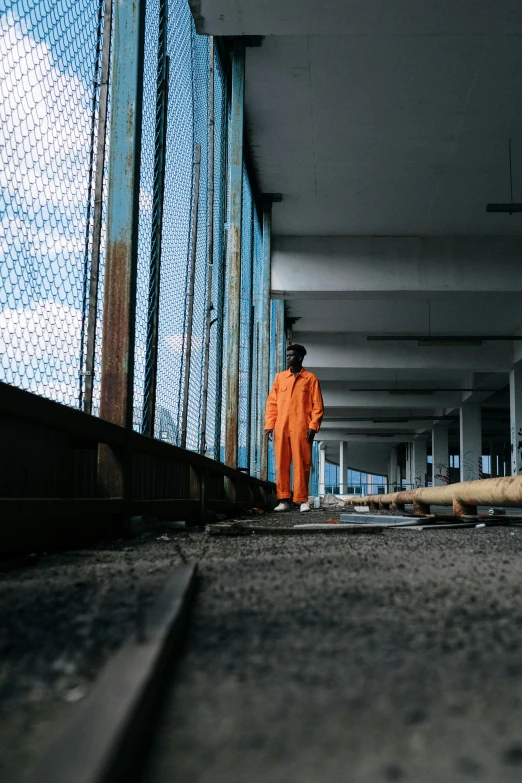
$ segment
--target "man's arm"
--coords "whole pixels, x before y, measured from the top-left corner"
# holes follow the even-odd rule
[[[266,402],[265,423],[265,432],[270,440],[277,418],[277,379],[276,379],[271,389]]]
[[[320,428],[324,413],[324,408],[322,395],[319,380],[315,377],[312,382],[312,408],[311,417],[309,425],[309,429],[317,433]]]

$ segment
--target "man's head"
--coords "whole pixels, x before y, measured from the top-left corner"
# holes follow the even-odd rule
[[[286,351],[287,357],[287,365],[289,369],[301,367],[305,356],[307,352],[303,345],[297,344],[293,344],[288,346]]]

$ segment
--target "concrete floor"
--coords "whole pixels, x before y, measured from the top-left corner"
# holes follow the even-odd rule
[[[508,783],[522,779],[522,612],[521,597],[522,528],[414,532],[390,530],[379,536],[343,536],[210,538],[203,532],[153,534],[70,553],[57,553],[6,564],[0,576],[0,778],[17,783],[44,747],[75,714],[108,656],[133,628],[139,603],[147,606],[181,557],[200,562],[199,586],[185,650],[173,670],[173,681],[153,732],[153,746],[138,783],[317,783],[401,781],[441,783],[475,780]],[[336,513],[317,512],[258,518],[273,525],[322,520]]]
[[[520,573],[522,557],[522,528],[422,532],[388,531],[381,536],[287,538],[273,536],[224,539],[182,536],[185,554],[201,561],[200,582],[189,639],[161,714],[141,783],[294,783],[409,781],[424,783],[479,780],[494,783],[510,783],[522,779],[522,615]],[[302,515],[284,515],[286,524]],[[310,521],[325,514],[308,514]]]

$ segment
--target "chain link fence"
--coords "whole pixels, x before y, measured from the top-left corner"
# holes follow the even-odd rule
[[[93,188],[95,169],[104,5],[102,0],[4,0],[0,16],[0,217],[2,228],[0,259],[0,380],[75,407],[79,405],[82,380],[82,331],[85,313],[85,289],[92,247]]]
[[[89,342],[92,350],[91,412],[99,413],[102,336],[108,153],[98,162],[104,32],[105,0],[4,0],[0,12],[0,215],[2,230],[0,260],[0,380],[73,407],[85,408]],[[214,51],[213,104],[210,108],[210,40],[196,34],[187,0],[147,0],[146,8],[135,335],[133,429],[223,460],[226,347],[226,242],[229,98],[229,62],[217,46]],[[243,214],[241,260],[239,466],[259,476],[259,443],[263,428],[264,402],[257,385],[261,352],[262,226],[246,166],[243,179]],[[99,282],[93,298],[93,245],[97,166],[103,169],[102,207],[98,228]],[[205,423],[203,415],[205,378],[209,375]],[[208,374],[205,365],[205,341],[209,322]],[[106,147],[110,144],[110,107],[108,103]],[[155,387],[155,411],[150,422],[150,401]],[[213,211],[209,215],[209,195],[213,186]],[[210,127],[211,109],[214,121],[212,151]],[[214,250],[209,259],[210,231]]]

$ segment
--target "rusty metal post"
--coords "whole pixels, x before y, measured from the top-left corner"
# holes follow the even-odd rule
[[[133,396],[135,317],[141,142],[143,61],[144,52],[145,0],[120,0],[115,4],[113,35],[114,50],[111,104],[111,123],[107,220],[107,238],[103,333],[100,416],[130,430],[133,424]],[[131,471],[124,455],[118,455],[103,445],[100,449],[98,465],[100,490],[106,496],[130,496]]]
[[[245,47],[241,40],[235,39],[233,43],[231,117],[229,130],[230,138],[228,231],[227,254],[227,343],[225,445],[225,463],[233,468],[237,468],[238,456],[239,367],[241,264],[242,187],[243,179],[244,94],[245,72]]]
[[[142,429],[143,435],[154,436],[157,379],[158,336],[162,240],[164,190],[169,78],[170,64],[167,52],[168,18],[168,0],[161,0],[159,11],[158,59],[157,72],[156,115],[153,195],[150,267],[145,372]]]
[[[192,349],[193,315],[197,244],[198,218],[200,172],[201,156],[201,145],[197,142],[194,170],[194,198],[190,261],[187,298],[187,325],[185,355],[184,388],[182,407],[181,436],[180,446],[186,449],[187,426],[190,384],[190,380]]]
[[[105,155],[107,131],[107,114],[109,89],[109,79],[111,40],[111,31],[113,11],[112,0],[105,0],[103,32],[102,60],[100,78],[99,109],[93,218],[93,228],[87,327],[85,375],[85,386],[83,400],[83,410],[90,415],[92,411],[94,381],[94,373],[98,300],[99,273],[103,202],[103,190],[105,166]]]
[[[222,142],[221,140],[223,160],[220,183],[224,196],[222,200],[219,220],[224,236],[218,259],[217,273],[216,316],[216,400],[214,430],[214,460],[223,461],[222,446],[223,382],[223,377],[225,361],[224,350],[224,327],[226,272],[227,244],[226,219],[228,199],[226,195],[228,191],[228,112],[225,108],[222,114]]]
[[[265,198],[263,202],[263,244],[262,267],[262,287],[260,299],[260,358],[259,391],[260,398],[259,417],[264,418],[265,405],[269,390],[270,368],[270,314],[271,262],[271,232],[272,210],[272,198]],[[268,475],[268,442],[264,432],[265,427],[261,426],[260,431],[261,436],[260,449],[260,479],[267,480]]]
[[[246,452],[246,467],[248,474],[252,474],[253,467],[255,470],[255,460],[252,460],[252,446],[257,443],[256,438],[256,424],[255,413],[256,407],[255,402],[257,398],[255,363],[254,345],[255,335],[254,337],[256,310],[254,292],[254,281],[255,253],[254,242],[255,222],[254,218],[256,206],[252,201],[251,228],[250,259],[250,286],[251,302],[249,328],[249,346],[250,368],[250,376],[248,386],[246,419],[247,427]]]
[[[209,147],[208,170],[208,208],[207,287],[205,333],[202,399],[202,413],[200,439],[200,453],[205,454],[207,447],[207,414],[211,332],[213,307],[212,300],[214,251],[214,130],[215,126],[214,109],[214,37],[210,35],[209,40]]]

